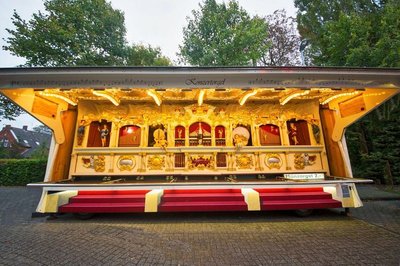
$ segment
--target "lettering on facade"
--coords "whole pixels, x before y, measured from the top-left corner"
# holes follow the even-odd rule
[[[12,87],[26,87],[39,86],[62,87],[69,87],[90,86],[102,86],[106,87],[123,86],[130,86],[134,85],[136,86],[151,87],[155,87],[163,85],[163,81],[159,80],[130,79],[126,78],[128,79],[112,80],[89,79],[73,80],[30,80],[22,81],[14,80],[10,82]]]
[[[204,86],[221,86],[225,84],[226,79],[218,80],[199,80],[195,78],[190,78],[192,79],[186,79],[185,84],[187,85]]]

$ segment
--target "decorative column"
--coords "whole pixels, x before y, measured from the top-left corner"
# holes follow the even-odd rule
[[[189,126],[185,126],[185,146],[188,147],[189,145]]]
[[[188,163],[189,159],[189,154],[187,151],[185,154],[185,166],[184,170],[187,171],[190,169],[187,167],[189,167]]]
[[[115,155],[114,153],[110,153],[110,160],[109,160],[110,162],[109,167],[109,171],[107,172],[112,173],[114,172],[114,163]]]
[[[233,166],[234,166],[234,160],[235,154],[233,152],[229,152],[228,155],[228,171],[233,171],[235,170]]]
[[[233,131],[232,127],[232,123],[229,123],[229,130],[226,130],[225,135],[226,133],[226,146],[233,146],[232,135],[232,131]]]
[[[211,126],[211,146],[216,146],[215,139],[215,126]]]
[[[171,126],[169,122],[167,125],[167,147],[175,146],[174,145],[174,138],[171,137],[175,135],[173,134],[172,134],[171,130]],[[167,156],[168,158],[168,155]]]
[[[145,147],[148,146],[143,143],[145,143],[146,129],[146,125],[141,125],[141,130],[140,143],[139,147]]]
[[[174,153],[170,152],[167,152],[166,155],[166,170],[164,171],[172,172],[174,171],[173,162],[173,157]]]
[[[256,136],[256,132],[255,127],[253,123],[252,124],[251,122],[250,127],[251,132],[250,132],[252,139],[252,145],[254,146],[258,146],[258,142]]]
[[[140,160],[140,165],[137,171],[140,172],[146,172],[146,160],[145,162],[146,157],[146,153],[142,152],[140,154],[139,152]]]
[[[263,169],[260,158],[260,152],[256,152],[254,153],[255,157],[255,170],[258,171],[262,171]]]
[[[286,151],[284,152],[285,156],[286,166],[286,170],[292,170],[291,166],[289,166],[289,159],[288,152]]]
[[[261,146],[260,141],[259,129],[259,125],[255,125],[254,128],[254,133],[253,146]]]
[[[214,152],[213,155],[213,170],[216,171],[217,169],[217,152]]]

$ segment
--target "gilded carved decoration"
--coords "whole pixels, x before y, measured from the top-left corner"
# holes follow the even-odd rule
[[[106,120],[112,122],[118,127],[132,124],[141,126],[145,124],[154,126],[159,124],[188,126],[194,122],[202,121],[207,123],[211,126],[223,125],[227,127],[231,125],[233,129],[239,125],[251,125],[274,124],[284,129],[286,121],[291,119],[298,120],[304,120],[311,124],[319,124],[318,120],[314,114],[318,114],[318,102],[315,106],[311,104],[298,104],[295,109],[292,105],[286,105],[264,104],[264,105],[248,103],[240,108],[237,108],[237,103],[232,104],[226,103],[204,104],[200,106],[196,104],[185,105],[179,104],[164,104],[158,107],[151,103],[144,102],[139,105],[124,105],[114,106],[112,103],[100,105],[92,102],[89,102],[80,108],[81,119],[84,119],[88,123],[95,121]]]
[[[130,171],[135,167],[136,163],[136,159],[132,156],[120,156],[117,163],[118,168],[122,171]]]
[[[207,169],[213,169],[214,167],[214,156],[212,155],[190,155],[188,161],[188,168],[191,169],[196,169],[200,170]]]
[[[297,169],[301,170],[308,166],[312,165],[316,163],[317,156],[315,155],[310,155],[307,153],[298,153],[294,154],[294,167]]]
[[[250,137],[250,132],[244,127],[239,126],[234,129],[232,133],[233,137],[233,141],[235,146],[238,147],[242,147],[247,145]]]
[[[236,156],[236,164],[239,169],[248,169],[252,168],[254,164],[253,163],[253,159],[251,155],[243,154]]]
[[[162,129],[156,129],[153,134],[154,140],[155,142],[153,146],[156,147],[165,147],[167,144],[167,142],[164,130]]]
[[[148,168],[151,170],[162,170],[164,168],[165,164],[165,160],[163,156],[157,155],[152,155],[154,156],[149,156],[147,162]]]
[[[270,154],[266,154],[265,161],[265,165],[270,169],[280,169],[282,165],[283,162],[280,155],[275,153],[268,153]]]
[[[82,162],[84,167],[87,168],[93,169],[97,172],[104,172],[105,170],[105,156],[101,155],[97,156],[93,155],[89,157],[82,157]]]

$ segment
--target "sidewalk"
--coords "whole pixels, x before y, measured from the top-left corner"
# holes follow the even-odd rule
[[[366,201],[372,201],[393,200],[400,200],[400,191],[399,193],[393,192],[389,192],[382,190],[379,186],[372,184],[365,184],[361,185],[361,184],[356,186],[361,200]]]

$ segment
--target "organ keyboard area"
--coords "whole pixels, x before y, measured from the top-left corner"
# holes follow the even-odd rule
[[[108,103],[83,102],[78,107],[78,115],[69,178],[76,180],[89,180],[94,177],[117,179],[121,177],[132,180],[156,181],[156,177],[167,180],[172,176],[177,176],[179,180],[187,181],[194,180],[198,181],[223,180],[240,177],[241,180],[258,180],[267,178],[280,179],[286,173],[307,173],[311,172],[328,173],[329,169],[319,117],[319,102],[311,100],[297,103],[296,105],[277,105],[273,103],[249,103],[239,108],[237,104],[223,104],[219,103],[209,104],[170,104],[157,107],[151,104],[113,106]]]

